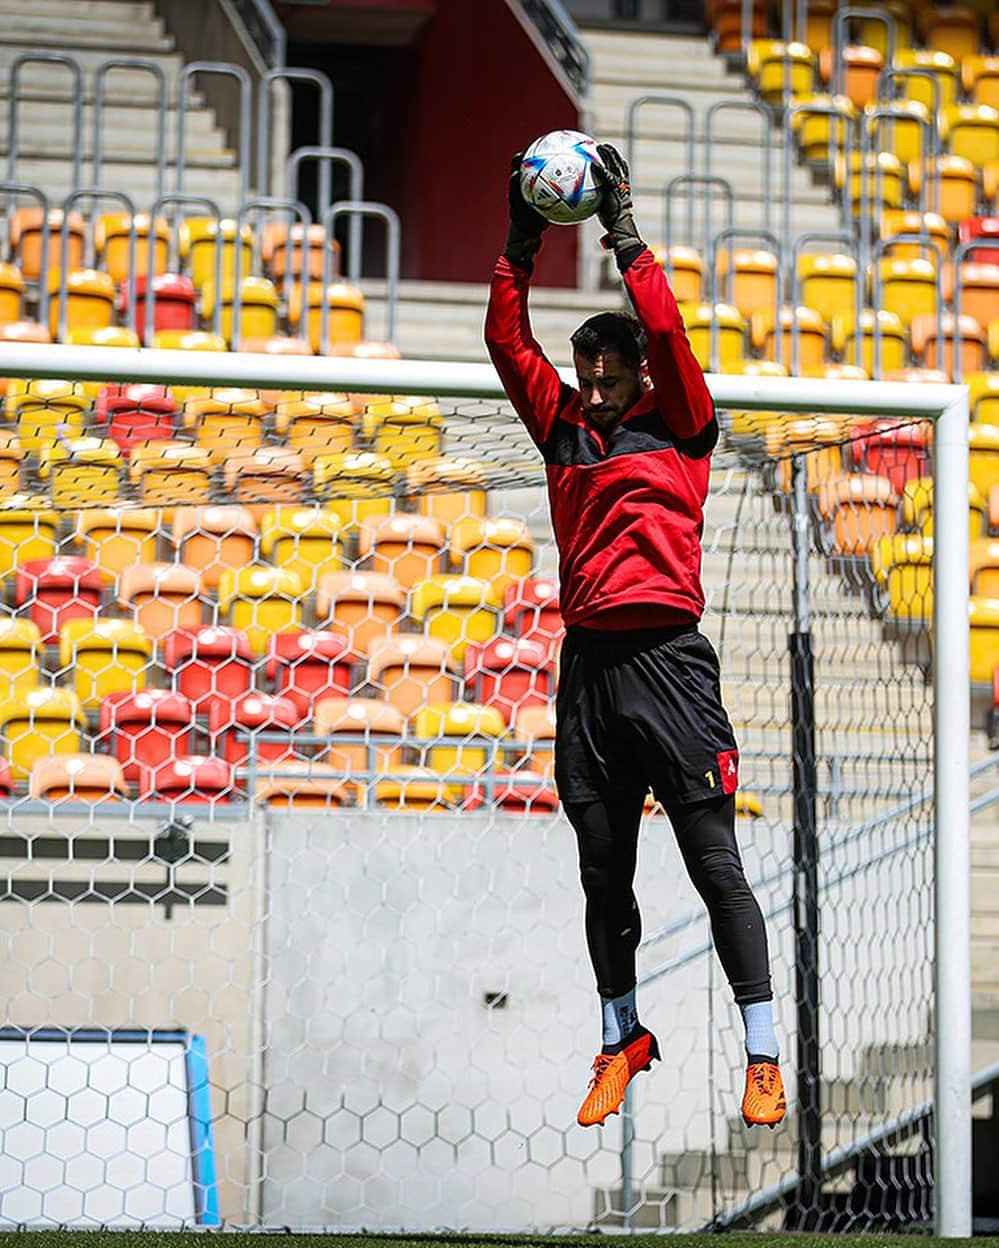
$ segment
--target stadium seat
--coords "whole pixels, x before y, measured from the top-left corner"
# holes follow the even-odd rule
[[[999,598],[999,540],[991,537],[983,537],[969,543],[969,561],[970,591],[973,596],[992,598]]]
[[[897,159],[904,170],[912,162],[919,162],[931,156],[933,143],[932,114],[927,106],[916,100],[901,99],[880,103],[878,115],[866,122],[872,141],[871,146],[890,153]]]
[[[260,527],[260,553],[262,558],[299,576],[305,593],[311,594],[316,591],[323,576],[341,570],[343,563],[343,553],[340,541],[340,518],[318,507],[283,506],[270,510],[263,517]]]
[[[742,54],[742,0],[710,0],[705,7],[705,16],[716,52],[720,54]],[[766,37],[768,20],[767,5],[761,0],[753,0],[751,11],[751,25],[750,34],[753,39]]]
[[[10,431],[0,430],[0,500],[9,499],[21,492],[21,471],[24,458],[24,451],[16,434]]]
[[[917,198],[921,193],[922,185],[926,181],[925,202],[950,225],[954,226],[976,213],[979,189],[979,174],[974,165],[963,156],[946,154],[922,163],[915,162],[909,166],[908,179],[912,195]]]
[[[59,634],[59,662],[63,671],[69,674],[75,691],[85,709],[98,708],[106,695],[117,692],[137,692],[146,686],[153,653],[152,641],[137,626],[128,621],[103,618],[72,619],[62,625]]]
[[[71,211],[67,221],[61,209],[51,207],[48,211],[49,237],[48,242],[49,250],[47,258],[42,256],[42,226],[45,214],[41,206],[29,206],[15,211],[10,218],[9,233],[9,245],[12,262],[18,266],[27,281],[37,281],[43,272],[60,263],[63,228],[68,232],[67,266],[70,270],[78,269],[83,261],[84,235],[84,219],[78,211]]]
[[[96,328],[111,326],[113,320],[115,303],[115,287],[110,275],[99,270],[72,268],[63,276],[58,269],[51,269],[47,278],[49,299],[49,328],[54,340],[59,334],[59,294],[61,283],[65,283],[67,293],[65,311],[67,329]]]
[[[961,79],[963,89],[971,103],[999,109],[999,56],[983,55],[970,55],[963,58],[961,64]]]
[[[818,59],[809,47],[799,41],[785,44],[782,40],[761,39],[750,41],[746,57],[746,70],[758,94],[765,104],[781,104],[786,89],[790,98],[801,98],[814,90]]]
[[[363,522],[390,514],[393,508],[391,495],[396,476],[388,457],[364,451],[317,455],[313,463],[313,485],[316,496],[324,501],[328,508],[340,514],[345,527],[356,528]]]
[[[899,209],[884,213],[880,219],[879,233],[883,243],[907,234],[926,234],[936,245],[935,256],[946,256],[949,250],[951,237],[949,226],[942,216],[934,212],[921,212],[910,209]],[[911,259],[934,254],[928,244],[917,241],[893,242],[885,249],[884,254],[898,259]]]
[[[271,762],[261,769],[262,773],[256,783],[255,798],[258,803],[281,809],[324,809],[344,807],[352,803],[349,789],[338,781],[336,768],[311,760],[299,760],[294,762],[277,763]]]
[[[0,263],[0,324],[18,323],[21,319],[22,303],[25,286],[23,275],[16,265]]]
[[[400,624],[407,597],[402,586],[390,576],[372,572],[338,572],[325,574],[320,578],[316,598],[316,621],[320,626],[332,628],[342,634],[353,654],[368,655],[374,641],[383,639]]]
[[[376,806],[395,811],[417,813],[439,811],[453,811],[459,808],[459,800],[456,788],[447,784],[439,774],[428,768],[406,765],[394,767],[392,776],[378,780],[374,786],[373,795]]]
[[[328,339],[330,344],[354,343],[363,339],[365,301],[362,292],[354,285],[338,280],[325,286],[325,301],[328,306]],[[324,289],[321,282],[309,282],[307,292],[307,328],[309,341],[314,353],[321,354],[325,351],[321,341],[322,315],[321,311],[324,298]],[[301,323],[301,285],[296,285],[292,289],[289,301],[288,321],[293,328]]]
[[[550,779],[539,773],[523,769],[512,771],[498,771],[495,775],[491,786],[481,781],[467,787],[462,804],[462,811],[473,811],[486,806],[492,806],[508,814],[524,814],[549,815],[558,812],[559,803]]]
[[[171,519],[175,506],[208,504],[212,478],[212,461],[207,451],[180,440],[148,441],[132,448],[129,464],[129,477],[144,505],[164,506],[166,519]]]
[[[909,4],[900,0],[878,0],[878,4],[872,4],[869,0],[861,7],[878,9],[879,14],[892,18],[895,51],[912,45],[912,12]],[[884,22],[873,15],[869,17],[860,17],[857,23],[859,41],[861,45],[875,48],[884,58],[887,66],[889,55],[889,33]]]
[[[867,556],[875,541],[886,535],[892,535],[897,529],[899,499],[891,483],[883,477],[864,473],[851,473],[823,482],[817,492],[819,516],[826,527],[826,548],[829,553],[850,557]]]
[[[934,529],[933,516],[933,477],[909,479],[902,491],[900,501],[900,525],[907,531],[916,532],[925,537],[932,537]],[[979,489],[970,480],[968,485],[969,527],[969,540],[974,541],[988,534],[990,527],[989,516],[991,508]]]
[[[134,215],[121,211],[98,215],[94,225],[94,245],[97,258],[116,284],[120,286],[129,279],[129,240],[134,228],[135,243],[134,276],[148,275],[150,240],[154,249],[153,270],[157,276],[166,272],[169,248],[169,228],[165,218],[157,217],[154,225],[148,213],[139,212]]]
[[[428,766],[452,782],[464,777],[481,773],[503,757],[495,753],[489,742],[497,742],[506,734],[507,724],[497,708],[473,703],[460,702],[432,704],[418,710],[413,720],[414,735],[420,741],[421,765]]]
[[[241,630],[227,627],[204,626],[196,630],[176,630],[163,638],[162,659],[164,668],[171,676],[174,689],[190,700],[197,714],[207,715],[212,701],[218,697],[230,701],[251,690],[255,657],[247,637]]]
[[[969,388],[969,403],[971,420],[977,423],[999,425],[999,370],[973,373],[964,380]]]
[[[176,431],[175,420],[179,406],[166,386],[125,383],[105,386],[98,396],[94,414],[102,422],[102,431],[117,443],[124,457],[128,458],[132,448],[136,445],[155,440],[173,440]]]
[[[961,294],[960,307],[962,316],[970,316],[982,326],[987,326],[999,311],[999,247],[992,251],[993,263],[961,263],[959,275],[954,273],[948,285],[955,284],[960,277]],[[945,288],[945,298],[952,293]]]
[[[153,800],[181,804],[207,804],[214,805],[230,801],[234,795],[234,780],[230,765],[218,757],[191,754],[179,756],[154,766],[141,767],[138,779],[139,798],[146,801]]]
[[[959,223],[957,229],[957,243],[966,243],[978,238],[985,240],[991,239],[999,242],[999,217],[975,216]],[[999,251],[992,247],[983,247],[968,252],[966,260],[970,263],[992,264],[999,263]]]
[[[0,703],[17,698],[24,692],[39,685],[39,660],[42,641],[40,629],[32,620],[5,617],[0,617]]]
[[[182,564],[170,563],[143,563],[128,567],[120,574],[118,598],[121,609],[132,616],[133,621],[154,643],[159,641],[174,629],[196,630],[202,623],[203,604],[200,597],[201,579],[196,571]]]
[[[921,11],[920,20],[924,42],[930,50],[947,53],[957,64],[965,57],[977,54],[980,50],[978,18],[972,9],[957,5],[948,5],[929,3]]]
[[[849,421],[842,418],[783,417],[778,421],[768,426],[765,433],[765,450],[769,458],[777,460],[777,486],[783,493],[791,491],[792,455],[797,452],[805,455],[807,489],[814,492],[823,484],[839,478],[843,472],[843,444],[849,436]]]
[[[885,372],[894,371],[906,365],[906,331],[897,314],[882,309],[876,313],[879,332],[880,351],[879,366],[875,372],[875,311],[870,308],[864,308],[861,313],[861,365],[870,377],[881,377]],[[832,340],[842,354],[843,359],[854,363],[857,358],[857,338],[855,317],[851,316],[837,321],[832,325]]]
[[[275,633],[299,631],[301,627],[303,589],[300,576],[284,569],[263,565],[228,568],[222,572],[218,586],[218,604],[220,613],[228,617],[229,625],[244,632],[255,655],[262,656],[266,653],[269,638]]]
[[[9,765],[6,759],[0,756],[0,799],[8,799],[12,796],[13,788]]]
[[[240,336],[266,338],[278,332],[279,294],[273,282],[268,278],[250,274],[243,276],[240,286]],[[223,282],[220,315],[220,334],[232,347],[235,322],[235,283]],[[208,325],[213,323],[215,296],[213,281],[208,281],[202,291],[201,312],[204,323]]]
[[[977,423],[969,425],[969,479],[978,489],[984,497],[988,497],[992,486],[999,483],[999,426]]]
[[[342,636],[329,630],[316,629],[275,634],[269,641],[265,669],[266,679],[271,682],[276,693],[293,702],[301,720],[309,717],[318,701],[324,697],[349,695],[353,685],[354,657]]]
[[[152,344],[153,349],[194,351],[219,353],[228,351],[226,341],[219,335],[207,331],[167,328],[154,332]],[[171,390],[178,402],[183,403],[190,397],[207,395],[210,391],[206,386],[189,386],[173,384]]]
[[[43,643],[50,644],[56,641],[64,625],[72,621],[85,622],[88,626],[96,619],[101,608],[105,581],[99,567],[87,559],[77,556],[59,556],[48,558],[27,560],[18,566],[15,584],[15,603],[20,610],[27,608],[31,620],[39,628]]]
[[[301,505],[304,501],[307,486],[306,467],[300,456],[285,447],[269,445],[259,447],[248,455],[234,454],[226,462],[224,470],[224,482],[226,497],[244,506],[251,512],[258,524],[267,512],[282,505]]]
[[[58,513],[50,508],[37,506],[20,508],[6,507],[0,509],[0,578],[9,577],[23,563],[54,558],[56,550],[59,521]]]
[[[938,300],[936,263],[926,258],[902,259],[891,257],[882,257],[877,263],[880,297],[873,300],[878,307],[897,316],[906,330],[910,328],[914,317],[921,315],[936,315]]]
[[[36,759],[61,754],[72,754],[80,751],[82,735],[87,726],[85,714],[75,693],[64,688],[36,688],[19,693],[15,700],[0,707],[0,730],[3,736],[3,753],[9,764],[11,776],[15,779],[26,780]]]
[[[933,602],[933,582],[932,567],[933,539],[918,535],[897,533],[876,540],[871,546],[871,569],[874,582],[874,603],[881,613],[888,612],[898,621],[920,621],[932,618]]]
[[[815,94],[796,101],[801,110],[791,114],[791,127],[796,136],[800,153],[806,164],[826,169],[831,168],[837,155],[846,150],[849,128],[857,117],[857,110],[846,95],[835,95]],[[835,117],[826,111],[810,111],[829,108],[836,109]]]
[[[987,105],[958,103],[944,109],[940,127],[940,137],[949,153],[954,156],[962,157],[975,166],[984,166],[988,161],[999,160],[999,111]]]
[[[164,272],[154,277],[152,288],[153,294],[153,337],[151,345],[158,348],[192,348],[193,343],[184,337],[196,331],[196,311],[197,293],[191,279],[185,275],[169,272]],[[150,345],[146,340],[146,294],[148,283],[147,273],[139,272],[134,281],[136,310],[135,325],[144,345]],[[123,320],[127,316],[129,308],[129,291],[126,285],[118,294],[118,311]]]
[[[799,374],[806,369],[815,367],[823,363],[829,350],[830,331],[819,312],[809,307],[799,306],[793,310],[785,304],[780,310],[781,359],[792,373]],[[760,348],[765,359],[776,360],[776,336],[773,310],[761,310],[753,317],[752,334],[753,342]],[[795,336],[793,326],[797,323],[797,355],[795,359]]]
[[[875,474],[886,479],[896,493],[900,493],[908,481],[923,477],[929,473],[931,456],[929,432],[923,422],[907,423],[886,420],[860,423],[854,426],[849,449],[851,460],[862,473]]]
[[[367,679],[407,720],[427,704],[451,702],[457,692],[458,677],[457,664],[452,660],[447,646],[442,642],[415,634],[397,633],[373,643],[368,657]]]
[[[692,350],[700,366],[707,372],[711,366],[712,321],[717,321],[717,343],[719,372],[735,372],[746,354],[745,342],[747,323],[734,305],[716,302],[713,309],[709,301],[695,304],[683,305],[680,309]]]
[[[257,535],[257,526],[249,509],[236,505],[197,507],[177,507],[173,513],[172,540],[179,560],[199,574],[202,587],[209,589],[217,589],[224,571],[246,567],[253,562]]]
[[[379,398],[373,397],[365,407],[362,419],[362,432],[374,453],[385,456],[395,471],[404,471],[414,459],[440,455],[442,448],[443,422],[438,404],[432,400],[416,397]]]
[[[969,601],[970,680],[972,685],[991,686],[993,672],[999,657],[999,600],[986,597],[972,596]]]
[[[736,248],[731,252],[731,272],[729,252],[723,248],[717,255],[717,275],[718,289],[724,292],[725,301],[735,306],[743,318],[749,321],[758,310],[769,314],[772,321],[778,302],[778,260],[774,253],[761,249]]]
[[[156,543],[159,526],[159,513],[155,510],[122,505],[111,508],[82,509],[78,514],[74,539],[77,544],[85,546],[86,557],[100,568],[105,577],[111,579],[135,564],[155,562]]]
[[[907,196],[907,173],[900,160],[893,153],[885,151],[869,152],[864,156],[858,151],[852,151],[847,158],[846,154],[837,155],[834,165],[834,183],[837,190],[844,190],[853,218],[859,218],[866,202],[866,211],[877,219],[885,212],[902,208]]]
[[[301,456],[306,467],[312,468],[318,456],[332,456],[349,453],[353,449],[363,405],[345,395],[329,394],[307,394],[302,396],[282,401],[277,404],[274,419],[275,433],[286,438],[287,446]]]
[[[68,329],[64,339],[68,345],[138,349],[142,344],[137,332],[129,328],[112,324],[99,327],[80,327]],[[84,381],[79,383],[81,391],[89,400],[96,400],[104,388],[104,383],[97,381]]]
[[[799,256],[797,263],[798,290],[801,304],[816,311],[827,324],[831,324],[834,317],[844,315],[852,317],[856,312],[857,262],[853,256],[839,253],[806,253]]]
[[[120,762],[105,755],[85,753],[67,753],[52,757],[39,757],[33,763],[29,778],[29,795],[34,799],[51,802],[74,801],[97,803],[127,799],[129,792]]]
[[[557,582],[544,578],[528,578],[506,586],[503,611],[503,624],[510,634],[519,639],[537,641],[546,646],[552,656],[564,630],[564,626],[559,608]]]
[[[217,700],[210,705],[208,725],[213,754],[220,753],[232,766],[246,766],[250,757],[262,761],[291,761],[296,757],[291,734],[301,721],[299,709],[290,698],[251,691],[234,700],[231,704]],[[282,741],[260,740],[256,733],[281,734]]]
[[[554,708],[550,706],[535,705],[518,709],[511,726],[511,737],[521,748],[518,766],[523,765],[551,779],[554,775],[554,756],[555,726]]]
[[[927,109],[945,108],[956,102],[959,92],[959,71],[954,58],[944,51],[923,48],[897,49],[894,60],[894,67],[900,69],[917,69],[933,75],[939,90],[935,93],[932,84],[925,78],[915,75],[903,77],[898,80],[898,85],[905,98],[920,101]]]
[[[502,595],[509,583],[530,577],[534,556],[534,544],[526,523],[522,520],[506,517],[487,518],[467,517],[452,524],[449,556],[451,564],[459,568],[465,576],[487,581]]]
[[[190,398],[184,403],[183,420],[184,428],[193,433],[196,444],[207,451],[212,462],[217,465],[225,464],[232,456],[252,452],[262,445],[264,421],[271,413],[271,407],[262,401],[256,392],[237,388],[216,388],[207,396]]]
[[[402,740],[405,729],[405,720],[396,708],[380,701],[363,698],[334,698],[322,698],[314,708],[313,730],[316,735],[330,739],[326,760],[335,769],[339,776],[353,787],[366,789],[369,783],[366,774],[370,771],[376,777],[381,773],[395,771],[403,763]]]
[[[499,710],[508,726],[522,706],[550,704],[555,692],[555,672],[549,649],[543,642],[518,638],[500,637],[485,643],[471,643],[466,647],[464,663],[465,674],[464,683],[465,696],[472,702],[492,706]]]
[[[858,110],[876,103],[878,78],[884,66],[884,56],[875,48],[857,44],[849,44],[840,48],[841,71],[840,76],[840,90]],[[824,50],[819,59],[820,74],[823,81],[829,84],[834,79],[833,47]]]
[[[324,249],[328,248],[331,254],[331,271],[333,275],[339,275],[341,250],[339,243],[334,239],[328,241],[325,228],[319,223],[310,224],[307,230],[299,220],[291,224],[286,221],[269,222],[261,231],[261,260],[270,277],[279,283],[287,274],[301,278],[304,260],[304,239],[308,239],[308,278],[320,282],[323,276]]]
[[[38,456],[38,476],[47,486],[52,506],[62,510],[95,506],[108,506],[117,503],[120,497],[124,462],[118,444],[109,438],[85,436],[43,443]]]
[[[704,283],[705,269],[704,261],[697,249],[687,246],[677,245],[670,248],[667,266],[667,257],[664,247],[653,247],[653,253],[658,262],[667,272],[671,288],[678,303],[699,302],[705,295]]]
[[[421,515],[433,518],[448,526],[465,516],[486,516],[486,481],[483,465],[469,458],[440,456],[428,458],[409,465],[406,472],[406,485],[407,495]]]
[[[137,782],[141,765],[152,767],[191,752],[195,723],[194,706],[185,695],[170,690],[145,689],[135,693],[120,692],[107,695],[101,702],[99,724],[100,740],[108,746],[121,765],[125,779]]]
[[[413,588],[410,609],[414,618],[422,624],[428,636],[437,638],[447,644],[454,659],[461,662],[468,642],[491,640],[499,631],[499,608],[502,602],[503,589],[493,582],[467,576],[445,575],[419,581]]]
[[[181,222],[178,232],[179,253],[196,288],[200,290],[215,281],[216,247],[222,245],[221,273],[223,285],[235,282],[237,222],[232,218],[190,217]],[[248,224],[244,223],[239,227],[239,243],[242,250],[241,269],[243,275],[251,272],[253,260],[253,234]]]
[[[359,557],[372,571],[391,576],[408,591],[419,580],[434,576],[440,569],[441,557],[446,545],[446,530],[439,521],[418,514],[400,512],[362,526],[359,536]]]
[[[15,430],[24,451],[29,454],[39,454],[43,446],[57,441],[60,436],[79,436],[83,435],[84,414],[88,406],[88,400],[80,385],[62,380],[31,380],[16,401]],[[7,415],[11,418],[11,402],[8,394]]]
[[[916,316],[911,327],[911,349],[914,358],[927,368],[940,369],[952,377],[955,363],[955,320],[951,313],[945,312],[942,318],[943,339],[942,350],[938,337],[938,321],[936,316]],[[962,377],[985,369],[988,361],[987,333],[973,317],[961,314],[958,335]]]

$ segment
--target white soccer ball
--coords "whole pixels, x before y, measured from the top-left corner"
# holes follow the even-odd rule
[[[593,215],[601,200],[601,187],[593,169],[600,161],[595,140],[586,134],[572,130],[559,130],[548,133],[534,141],[523,154],[520,173],[520,183],[524,198],[548,220],[558,224],[576,224]]]

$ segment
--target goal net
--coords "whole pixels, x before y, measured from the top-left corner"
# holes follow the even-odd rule
[[[647,807],[636,890],[643,912],[638,1005],[663,1046],[663,1062],[634,1082],[621,1116],[587,1131],[574,1122],[600,1035],[573,841],[552,784],[553,702],[561,627],[542,466],[485,366],[2,345],[5,421],[0,434],[0,631],[4,1030],[0,1030],[3,1224],[511,1230],[749,1227],[828,1229],[962,1226],[969,1185],[968,708],[938,690],[968,687],[967,404],[959,387],[712,376],[723,436],[715,456],[704,536],[705,628],[720,652],[724,697],[740,743],[739,833],[748,875],[767,918],[789,1115],[778,1131],[746,1130],[738,1116],[744,1066],[740,1020],[663,812]]]

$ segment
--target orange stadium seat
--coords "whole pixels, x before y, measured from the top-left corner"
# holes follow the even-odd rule
[[[11,257],[28,281],[37,281],[45,270],[49,270],[60,263],[62,234],[64,228],[69,232],[67,262],[69,270],[80,268],[83,261],[84,235],[84,219],[78,211],[71,211],[66,222],[61,209],[51,208],[48,213],[49,235],[49,251],[47,259],[42,255],[42,225],[45,213],[39,205],[16,210],[10,219],[9,242]]]
[[[318,281],[323,277],[324,248],[328,248],[331,255],[331,274],[335,276],[340,272],[341,247],[336,240],[328,240],[325,228],[321,224],[311,223],[306,230],[300,220],[290,224],[286,221],[267,223],[261,232],[261,260],[270,277],[279,282],[288,273],[295,277],[301,277],[304,260],[304,239],[308,239],[308,277]],[[288,261],[289,249],[291,257],[290,266]]]
[[[121,609],[131,613],[133,621],[148,637],[157,642],[174,629],[196,630],[202,623],[203,606],[200,596],[201,579],[196,571],[182,564],[162,563],[144,563],[128,567],[120,574],[118,596]]]
[[[909,184],[913,195],[919,196],[924,179],[926,182],[926,203],[952,226],[975,215],[979,189],[979,174],[974,165],[964,157],[950,154],[937,157],[930,161],[914,162],[909,166],[908,175]]]
[[[949,288],[955,284],[955,277],[960,276],[961,293],[960,308],[962,315],[968,315],[985,327],[999,312],[999,247],[992,252],[994,263],[961,263],[959,276],[948,272],[945,284],[945,298],[954,294]]]
[[[32,798],[51,802],[76,801],[95,803],[126,799],[130,795],[120,762],[105,755],[85,753],[67,753],[52,757],[39,757],[33,763],[29,778],[29,794]]]
[[[263,423],[272,410],[254,391],[235,388],[216,388],[207,397],[191,397],[184,403],[183,424],[187,430],[193,431],[196,444],[206,450],[214,464],[221,465],[237,454],[247,454],[255,450],[263,443]]]
[[[938,322],[936,316],[917,316],[913,321],[911,331],[911,345],[913,356],[929,369],[941,368],[949,375],[953,374],[955,358],[954,350],[955,322],[952,313],[945,313],[942,319],[943,343],[938,342]],[[984,369],[987,365],[988,353],[986,333],[974,318],[961,314],[958,335],[962,375],[968,375]]]
[[[355,787],[369,785],[365,773],[381,773],[394,771],[403,764],[402,742],[405,730],[405,721],[398,709],[386,703],[366,698],[334,698],[321,699],[315,707],[313,729],[316,735],[330,739],[325,761],[336,769],[341,778]]]
[[[349,789],[338,781],[336,769],[313,760],[300,761],[277,763],[272,762],[266,765],[256,783],[256,799],[258,803],[288,809],[309,808],[329,809],[349,805],[351,801]]]
[[[408,719],[418,710],[433,702],[447,702],[453,700],[457,687],[457,667],[445,643],[415,634],[389,634],[372,645],[368,658],[367,678],[369,683],[384,694],[384,698]]]
[[[153,767],[141,766],[138,779],[139,797],[143,800],[156,800],[181,804],[216,804],[230,801],[234,795],[234,780],[230,765],[220,758],[202,755],[182,755]]]
[[[245,567],[254,560],[257,526],[251,513],[244,507],[235,505],[196,507],[179,506],[174,511],[172,537],[178,559],[198,573],[205,588],[216,589],[225,570]]]
[[[365,301],[362,292],[356,287],[344,281],[333,281],[325,287],[325,301],[329,309],[327,331],[330,344],[358,343],[363,339]],[[324,353],[321,338],[324,289],[321,282],[309,282],[307,292],[307,327],[309,343],[316,354]],[[292,327],[299,326],[301,319],[301,287],[297,285],[292,289],[287,319]]]
[[[135,258],[134,276],[148,275],[150,240],[154,249],[153,266],[155,276],[166,272],[169,246],[169,229],[167,221],[161,217],[157,217],[154,225],[148,213],[139,212],[133,216],[126,212],[115,212],[98,215],[94,227],[94,246],[97,257],[117,285],[126,282],[130,274],[128,264],[129,240],[134,222]]]
[[[554,756],[555,722],[553,706],[534,705],[519,709],[515,715],[511,729],[511,737],[521,747],[520,763],[550,778],[554,777]]]
[[[261,446],[247,455],[233,453],[224,466],[224,480],[226,496],[246,507],[258,522],[277,505],[298,505],[304,501],[307,483],[306,466],[299,455],[283,446]]]
[[[696,249],[687,246],[677,245],[670,248],[668,266],[665,249],[661,247],[654,247],[653,252],[658,262],[668,273],[670,286],[678,303],[695,302],[700,301],[704,295],[704,281],[705,269],[704,260]]]
[[[399,512],[361,527],[358,556],[375,572],[390,575],[408,591],[419,580],[434,576],[440,569],[441,558],[446,544],[446,532],[444,526],[433,518],[417,514]]]
[[[383,639],[399,626],[406,603],[406,591],[393,577],[375,572],[345,572],[327,573],[320,578],[316,598],[316,620],[319,625],[332,628],[343,635],[351,651],[357,654],[368,654],[374,641]]]
[[[486,516],[485,472],[481,464],[466,457],[434,457],[408,465],[406,476],[407,493],[421,515],[433,517],[448,526],[464,516]]]
[[[0,262],[0,324],[16,323],[20,320],[25,283],[21,271],[14,265]]]
[[[833,478],[821,484],[817,493],[819,515],[828,526],[828,541],[831,552],[844,556],[867,556],[874,542],[883,536],[893,534],[897,528],[899,499],[890,481],[882,477],[863,473],[852,473]]]
[[[683,305],[680,309],[693,353],[701,367],[707,371],[711,366],[712,320],[717,320],[717,343],[719,371],[724,372],[736,371],[746,355],[746,339],[747,323],[734,305],[716,302],[713,309],[709,302]]]
[[[115,288],[110,275],[99,270],[82,268],[69,270],[64,279],[67,293],[66,302],[66,329],[110,327],[114,316]],[[59,331],[59,291],[63,277],[57,269],[50,269],[47,280],[49,297],[49,329],[54,339]]]
[[[177,505],[208,504],[210,494],[213,468],[210,455],[205,449],[177,440],[157,440],[134,446],[131,452],[129,466],[130,478],[144,504],[165,507],[169,518]]]
[[[307,467],[312,467],[317,457],[349,453],[353,449],[363,406],[347,396],[334,394],[307,394],[278,402],[275,411],[275,433],[286,438],[288,447],[298,453]]]
[[[725,292],[726,300],[735,306],[743,317],[748,320],[758,311],[770,312],[771,319],[777,306],[778,284],[778,264],[776,255],[765,249],[733,249],[731,257],[731,274],[729,269],[730,259],[728,251],[723,249],[718,253],[717,274],[719,288]]]
[[[969,548],[970,589],[971,595],[993,598],[999,597],[999,540],[987,536],[971,542]]]
[[[876,48],[853,44],[844,46],[840,49],[841,69],[841,91],[857,109],[862,109],[876,102],[878,77],[884,67],[884,56]],[[831,83],[834,75],[833,50],[830,46],[819,57],[820,74],[824,82]]]
[[[829,329],[818,310],[801,305],[793,310],[785,305],[780,310],[781,359],[790,371],[798,373],[821,364],[825,359],[829,350]],[[776,360],[776,334],[773,310],[762,310],[753,317],[753,341],[762,351],[765,359]],[[793,327],[797,323],[797,357],[794,358],[795,337]]]
[[[911,259],[928,255],[932,257],[946,256],[950,246],[950,230],[945,220],[939,214],[931,212],[924,213],[909,209],[898,209],[884,213],[880,221],[879,231],[881,240],[887,242],[908,234],[926,234],[937,245],[935,253],[929,244],[918,241],[910,242],[890,242],[883,254],[899,259]]]
[[[957,5],[929,4],[923,10],[921,16],[922,34],[927,47],[932,50],[947,53],[958,64],[964,57],[977,54],[980,50],[979,20],[972,9]]]
[[[155,560],[160,517],[156,509],[146,509],[123,504],[112,508],[82,509],[78,514],[76,530],[74,538],[77,544],[85,546],[87,558],[99,566],[105,577],[113,578],[135,564],[150,563]]]

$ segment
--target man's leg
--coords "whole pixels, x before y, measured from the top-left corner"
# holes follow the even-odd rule
[[[691,880],[707,906],[716,949],[745,1023],[748,1068],[743,1110],[748,1126],[760,1122],[773,1126],[784,1117],[785,1103],[778,1065],[779,1051],[773,1023],[768,947],[763,915],[745,876],[735,834],[735,798],[731,795],[689,805],[670,804],[667,808]]]
[[[586,938],[600,996],[603,1040],[601,1052],[595,1061],[592,1087],[578,1114],[581,1125],[602,1123],[610,1113],[617,1113],[629,1079],[659,1055],[656,1040],[639,1022],[635,998],[635,956],[641,934],[641,918],[633,890],[638,838],[644,795],[635,793],[614,800],[565,805],[565,811],[577,835],[581,880],[586,901],[585,916]]]

